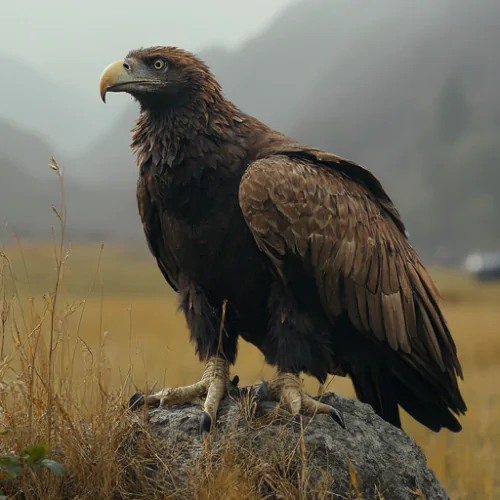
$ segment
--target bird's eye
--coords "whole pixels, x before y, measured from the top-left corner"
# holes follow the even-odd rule
[[[155,70],[159,71],[164,69],[166,65],[166,62],[162,59],[158,59],[154,61],[153,66]]]

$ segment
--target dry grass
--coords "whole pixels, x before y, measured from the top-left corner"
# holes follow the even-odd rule
[[[164,282],[152,259],[143,248],[102,248],[93,245],[61,246],[56,236],[56,244],[13,244],[3,249],[0,260],[0,384],[1,426],[11,431],[0,439],[0,453],[18,452],[27,445],[46,441],[53,457],[65,462],[66,474],[63,481],[42,470],[25,478],[24,486],[16,483],[0,486],[6,492],[24,491],[25,498],[161,498],[167,496],[144,475],[143,463],[161,452],[146,437],[141,443],[140,452],[116,454],[118,449],[126,450],[141,424],[125,409],[127,397],[137,388],[187,384],[199,379],[202,369],[189,343],[183,317],[176,312],[176,298]],[[430,465],[454,499],[500,499],[500,284],[476,284],[460,274],[436,272],[435,276],[444,298],[443,308],[457,343],[465,374],[462,387],[469,410],[462,433],[432,433],[409,418],[404,418],[404,427],[424,449]],[[197,472],[198,490],[189,492],[200,498],[258,498],[258,465],[247,458],[243,462],[230,452],[222,458],[223,466],[210,474],[209,466]],[[237,363],[232,372],[238,374],[243,385],[253,384],[273,373],[255,348],[242,342]],[[284,498],[295,498],[304,492],[299,477],[290,477],[276,470],[272,480]],[[344,378],[331,381],[330,389],[348,396],[353,396],[352,386]],[[307,380],[309,392],[316,393],[318,386],[315,381]]]

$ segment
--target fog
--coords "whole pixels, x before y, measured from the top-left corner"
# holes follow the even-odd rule
[[[60,0],[9,2],[3,0],[1,4],[0,55],[2,83],[0,87],[0,115],[5,114],[5,106],[8,111],[7,117],[16,120],[22,127],[29,127],[31,118],[19,101],[25,100],[28,93],[40,99],[52,98],[43,87],[39,88],[35,82],[44,79],[43,86],[53,86],[55,96],[59,87],[65,99],[69,94],[85,109],[90,109],[99,118],[92,128],[81,130],[78,135],[66,134],[68,124],[48,138],[61,149],[69,152],[82,149],[105,128],[99,125],[102,120],[106,127],[125,103],[114,101],[105,113],[98,100],[96,83],[103,68],[111,61],[121,58],[132,48],[155,45],[176,45],[196,52],[208,46],[233,48],[261,32],[277,13],[293,0],[254,0],[247,2],[224,0],[185,0],[105,1],[91,0],[83,2]],[[68,106],[64,99],[61,104],[55,99],[50,102],[52,108]],[[75,107],[75,121],[80,111]],[[15,104],[22,106],[18,111]]]
[[[144,0],[140,2],[132,0],[89,0],[82,2],[63,0],[28,0],[23,2],[2,2],[2,29],[0,33],[1,54],[16,59],[55,82],[77,87],[84,93],[95,87],[95,79],[108,61],[134,47],[153,45],[178,45],[194,51],[210,46],[234,47],[261,32],[274,16],[293,0],[253,0],[249,3],[227,0],[185,0],[181,1],[165,0]]]
[[[255,0],[251,2],[219,1],[105,1],[72,2],[57,0],[2,3],[0,37],[0,222],[7,225],[6,235],[15,230],[22,236],[40,238],[49,237],[53,216],[50,205],[58,200],[55,180],[46,163],[53,154],[65,167],[68,208],[68,234],[70,238],[143,242],[134,196],[136,169],[129,148],[131,127],[137,114],[137,105],[123,95],[111,96],[105,107],[98,97],[99,76],[106,65],[122,57],[132,48],[154,45],[175,45],[194,51],[209,63],[228,97],[242,109],[295,138],[355,160],[374,172],[381,180],[405,219],[415,245],[429,261],[457,264],[470,250],[497,250],[500,246],[499,198],[500,114],[500,4],[492,0],[480,0],[472,4],[463,0],[425,0],[418,2],[395,0]]]

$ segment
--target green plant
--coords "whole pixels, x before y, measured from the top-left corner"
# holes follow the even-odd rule
[[[34,445],[23,448],[18,455],[13,454],[0,456],[0,481],[4,482],[19,479],[21,479],[23,491],[27,491],[26,485],[27,481],[27,477],[30,472],[36,472],[43,468],[47,469],[57,476],[64,475],[64,468],[62,464],[55,460],[47,458],[47,449],[44,443]],[[6,499],[7,496],[1,495],[0,500]],[[2,431],[1,434],[7,433],[9,431]]]

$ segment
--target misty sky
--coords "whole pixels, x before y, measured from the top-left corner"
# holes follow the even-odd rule
[[[47,76],[60,82],[66,81],[84,88],[92,82],[97,82],[101,71],[109,62],[123,57],[130,48],[153,45],[176,45],[194,51],[214,45],[232,47],[263,30],[273,17],[294,0],[84,0],[35,0],[13,1],[1,0],[0,43],[0,55],[21,60],[41,71]]]

